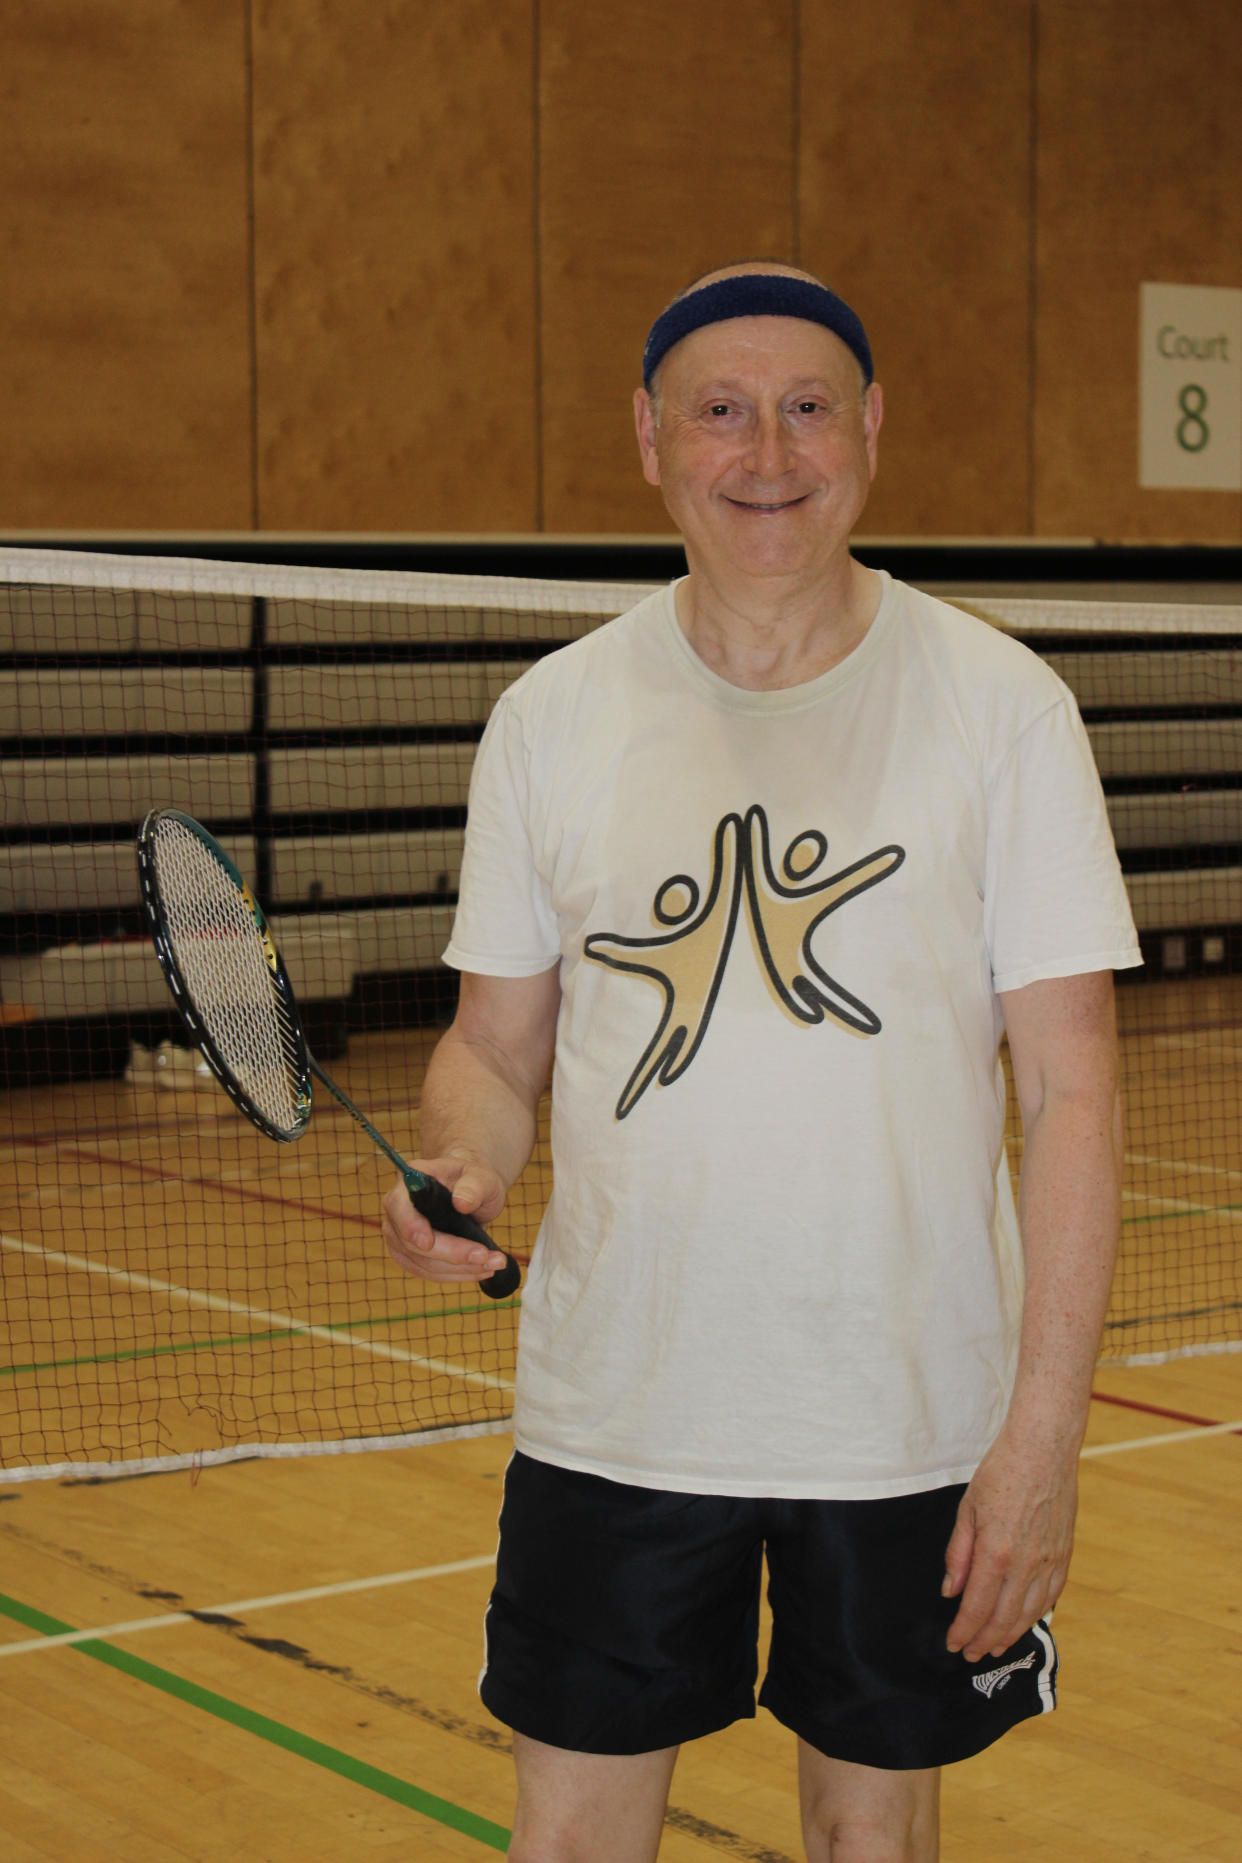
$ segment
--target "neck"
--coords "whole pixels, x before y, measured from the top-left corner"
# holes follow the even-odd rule
[[[734,685],[751,690],[776,690],[807,683],[847,657],[863,639],[879,607],[881,584],[879,576],[847,555],[809,585],[806,579],[764,579],[741,586],[714,577],[692,559],[689,576],[676,589],[676,616],[689,645],[710,669]]]

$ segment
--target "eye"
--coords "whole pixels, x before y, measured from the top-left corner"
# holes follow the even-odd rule
[[[714,418],[723,418],[728,416],[732,411],[729,404],[721,402],[717,402],[709,405],[708,414]]]

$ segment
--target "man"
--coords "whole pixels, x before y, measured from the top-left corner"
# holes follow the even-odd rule
[[[537,1101],[553,1062],[554,1197],[529,1272],[522,1320],[516,1412],[482,1698],[515,1732],[518,1800],[511,1857],[523,1863],[644,1863],[655,1857],[677,1745],[753,1712],[758,1583],[766,1556],[775,1628],[761,1701],[796,1734],[806,1853],[813,1863],[930,1863],[937,1855],[939,1769],[1055,1703],[1055,1650],[1046,1624],[1070,1559],[1077,1461],[1117,1236],[1119,1128],[1111,969],[1140,961],[1096,778],[1073,703],[1052,673],[1012,639],[858,564],[848,547],[874,472],[883,405],[862,323],[818,279],[784,264],[732,265],[695,282],[653,325],[635,404],[641,462],[685,538],[689,577],[526,674],[496,708],[476,768],[452,962],[462,970],[461,1006],[432,1063],[423,1095],[422,1149],[461,1209],[492,1220],[532,1149]],[[398,1263],[431,1280],[481,1279],[501,1263],[478,1244],[430,1232],[398,1189],[386,1201],[385,1240]],[[1007,1032],[1025,1129],[1020,1246],[1003,1151],[1002,1027]]]

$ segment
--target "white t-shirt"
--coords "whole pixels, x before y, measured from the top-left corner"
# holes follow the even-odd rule
[[[865,1498],[923,1490],[968,1478],[1002,1422],[1013,1378],[1022,1280],[1017,1227],[1004,1156],[999,990],[1141,961],[1097,778],[1076,708],[1063,683],[1026,648],[981,622],[886,577],[877,617],[855,652],[816,680],[784,691],[743,691],[711,672],[684,639],[669,588],[527,672],[498,702],[476,762],[451,965],[495,976],[532,976],[559,962],[563,989],[553,1084],[554,1191],[527,1278],[520,1332],[515,1444],[531,1457],[647,1487],[740,1495]]]

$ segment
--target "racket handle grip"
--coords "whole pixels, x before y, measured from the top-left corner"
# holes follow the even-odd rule
[[[436,1230],[460,1236],[481,1243],[491,1251],[499,1247],[475,1218],[456,1209],[449,1189],[436,1179],[412,1173],[406,1182],[414,1205]],[[504,1250],[506,1265],[480,1283],[482,1291],[492,1299],[503,1299],[514,1293],[520,1285],[521,1275],[519,1264]]]

